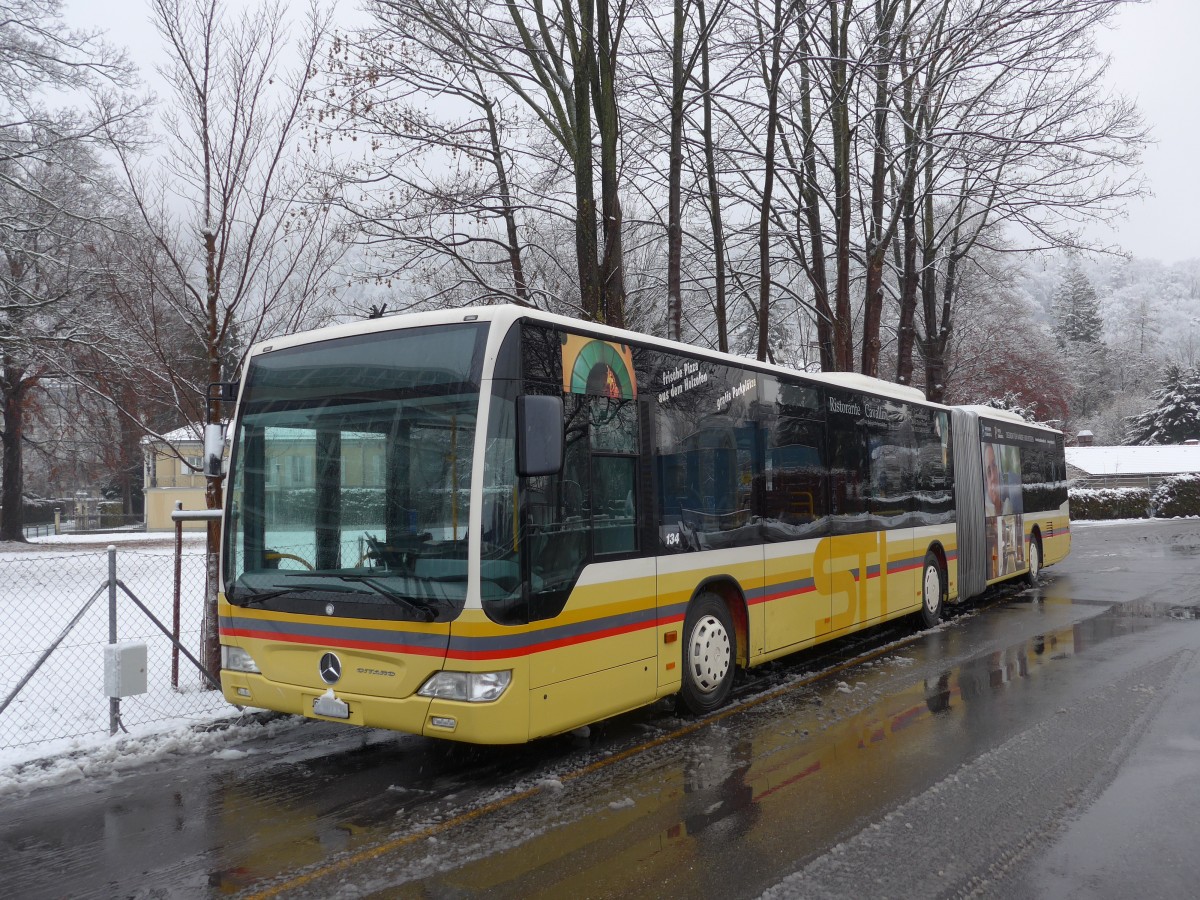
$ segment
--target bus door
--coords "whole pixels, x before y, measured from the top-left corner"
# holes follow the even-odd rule
[[[571,394],[564,397],[565,447],[563,471],[553,479],[529,479],[527,503],[532,515],[527,532],[531,618],[545,622],[544,639],[530,659],[531,686],[540,697],[545,687],[593,675],[610,679],[611,696],[621,700],[623,708],[654,698],[654,667],[644,663],[657,653],[654,627],[655,571],[653,558],[642,555],[644,537],[638,523],[645,490],[641,446],[644,402],[631,398]],[[571,717],[577,691],[559,689],[546,696],[571,699],[562,709],[543,710],[539,715]]]

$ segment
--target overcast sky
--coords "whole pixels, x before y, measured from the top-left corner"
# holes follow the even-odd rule
[[[1128,218],[1118,223],[1113,232],[1096,232],[1096,238],[1116,243],[1137,257],[1173,262],[1200,258],[1200,231],[1195,222],[1200,205],[1200,175],[1197,171],[1200,142],[1200,95],[1192,73],[1200,27],[1200,0],[1150,0],[1126,7],[1116,18],[1114,29],[1099,34],[1100,47],[1112,56],[1110,76],[1113,86],[1137,101],[1156,142],[1144,152],[1144,171],[1154,196],[1128,204]],[[147,80],[154,84],[153,61],[158,51],[156,31],[148,24],[149,6],[147,0],[115,0],[106,4],[90,0],[65,0],[67,19],[74,25],[108,28],[113,42],[127,45]],[[358,0],[337,0],[348,16],[357,14]]]
[[[1128,219],[1118,224],[1113,239],[1135,256],[1171,262],[1200,258],[1200,233],[1195,220],[1200,206],[1200,174],[1197,170],[1197,149],[1200,142],[1200,98],[1192,70],[1196,63],[1197,38],[1200,34],[1200,2],[1196,0],[1150,0],[1145,4],[1128,6],[1117,16],[1114,29],[1099,35],[1101,47],[1112,56],[1111,83],[1137,102],[1157,144],[1147,147],[1142,161],[1153,197],[1128,205]]]

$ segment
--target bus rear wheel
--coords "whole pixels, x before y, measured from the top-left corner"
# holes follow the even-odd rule
[[[1028,570],[1025,577],[1026,580],[1031,586],[1037,583],[1041,567],[1041,549],[1039,540],[1036,535],[1031,535],[1028,551]]]
[[[934,553],[931,551],[926,554],[923,567],[922,582],[922,604],[920,616],[923,627],[928,628],[935,626],[940,623],[943,610],[943,602],[945,593],[944,580],[940,564]]]
[[[680,697],[684,708],[693,714],[704,715],[720,707],[727,699],[732,687],[736,656],[736,635],[730,613],[722,599],[713,593],[702,593],[689,605],[684,624],[683,669]]]

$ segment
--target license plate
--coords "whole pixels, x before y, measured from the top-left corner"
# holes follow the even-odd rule
[[[345,719],[349,718],[349,708],[347,703],[335,697],[321,696],[314,699],[313,710],[315,714],[327,717]]]

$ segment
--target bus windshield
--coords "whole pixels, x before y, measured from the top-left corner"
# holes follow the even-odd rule
[[[471,471],[485,323],[394,330],[259,353],[248,364],[231,461],[224,563],[225,593],[231,603],[307,613],[336,603],[338,615],[432,621],[454,618],[466,597]]]

